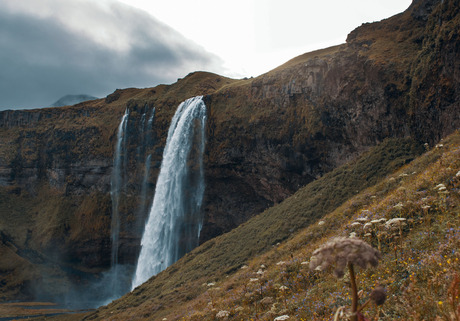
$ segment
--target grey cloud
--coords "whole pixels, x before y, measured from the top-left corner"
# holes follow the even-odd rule
[[[117,88],[136,87],[149,87],[161,83],[169,83],[195,70],[206,70],[218,72],[221,67],[221,60],[169,28],[142,11],[117,3],[113,3],[110,11],[85,3],[92,19],[96,18],[102,23],[106,23],[112,34],[119,34],[120,38],[112,39],[115,43],[121,39],[125,39],[130,43],[127,50],[117,50],[109,44],[95,41],[87,30],[72,30],[57,19],[40,17],[19,13],[13,13],[0,9],[0,109],[33,108],[48,106],[62,96],[69,94],[86,94],[103,97]]]

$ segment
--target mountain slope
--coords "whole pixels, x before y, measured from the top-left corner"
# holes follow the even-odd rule
[[[362,305],[372,289],[378,285],[386,287],[388,299],[380,311],[374,306],[366,309],[364,313],[368,316],[380,315],[381,320],[403,319],[408,320],[446,318],[454,319],[460,302],[456,294],[459,290],[458,275],[460,268],[460,255],[458,251],[460,244],[460,133],[457,132],[425,154],[375,186],[352,198],[334,211],[318,220],[283,244],[277,245],[265,254],[254,258],[248,263],[248,267],[233,274],[231,278],[217,280],[209,277],[202,286],[204,294],[187,306],[177,307],[175,312],[167,316],[167,320],[214,320],[220,311],[229,311],[228,320],[254,319],[271,320],[278,316],[287,315],[296,320],[321,320],[332,317],[339,307],[351,304],[348,274],[343,281],[334,278],[330,269],[324,272],[310,271],[307,264],[314,250],[334,237],[340,236],[347,237],[353,233],[381,250],[382,256],[379,266],[365,271],[358,268],[359,287],[365,292],[361,301]],[[367,222],[379,219],[403,218],[406,222],[401,229],[390,229],[387,224],[375,223],[371,229],[366,230],[363,223],[357,224],[359,218],[365,218]],[[301,190],[292,197],[306,197]],[[131,317],[143,319],[142,314],[133,313]],[[296,207],[289,207],[290,211],[297,211]]]
[[[378,158],[391,151],[404,154],[404,144],[387,142],[371,151],[354,163],[335,170],[303,188],[282,203],[268,210],[228,233],[209,241],[187,255],[168,269],[124,297],[88,316],[84,320],[154,320],[216,320],[219,311],[228,311],[227,320],[255,319],[272,320],[277,316],[288,315],[295,320],[322,320],[332,316],[339,306],[351,304],[346,281],[336,281],[330,273],[311,271],[301,262],[308,261],[314,249],[334,237],[355,233],[377,248],[381,242],[382,259],[379,267],[368,272],[359,272],[360,286],[368,293],[377,284],[387,287],[389,298],[381,313],[382,320],[429,318],[451,313],[449,287],[454,281],[460,267],[458,248],[460,244],[460,193],[460,133],[457,132],[423,155],[340,206],[333,204],[322,205],[321,199],[339,200],[327,189],[336,191],[358,186],[370,172],[371,165],[392,163]],[[373,219],[403,217],[407,222],[401,232],[388,230],[382,224],[379,238],[374,234],[367,236],[362,223],[356,226],[357,219],[365,217],[369,223]],[[371,308],[366,314],[375,315],[377,309]],[[392,162],[401,165],[404,156]],[[444,184],[447,192],[439,188],[439,184]],[[290,238],[281,244],[275,242],[284,240]],[[267,227],[274,230],[267,233]]]

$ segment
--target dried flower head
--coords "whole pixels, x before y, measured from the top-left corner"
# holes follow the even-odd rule
[[[405,224],[406,219],[398,217],[399,218],[395,218],[388,220],[385,224],[388,229],[389,228],[399,227]]]
[[[370,295],[370,299],[375,302],[377,306],[384,304],[384,303],[386,299],[386,292],[384,288],[380,286],[378,286],[372,291]]]
[[[335,263],[334,275],[339,278],[344,275],[344,271],[348,263],[350,263],[365,268],[369,265],[376,266],[380,257],[380,253],[367,243],[358,238],[335,238],[322,246],[313,252],[310,262],[310,269],[315,270],[315,269],[324,270]]]
[[[229,316],[229,312],[225,310],[222,310],[220,311],[216,314],[217,319],[218,318],[225,318]]]

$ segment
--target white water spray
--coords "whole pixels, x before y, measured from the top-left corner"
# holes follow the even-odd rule
[[[169,129],[160,172],[157,183],[153,202],[142,239],[137,268],[133,279],[132,288],[135,288],[176,261],[186,253],[198,245],[199,237],[202,225],[201,207],[204,191],[203,155],[205,142],[206,107],[201,96],[186,100],[180,104],[173,118]]]

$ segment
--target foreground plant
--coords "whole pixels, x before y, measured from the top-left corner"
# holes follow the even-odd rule
[[[354,321],[358,321],[359,312],[364,306],[358,309],[358,291],[356,281],[354,266],[358,266],[364,269],[370,266],[376,267],[380,258],[380,252],[375,249],[367,243],[357,238],[335,238],[322,246],[313,252],[310,262],[310,269],[322,271],[335,264],[334,275],[338,278],[342,278],[347,267],[350,276],[352,303],[350,314],[350,320]],[[382,298],[378,302],[382,302]]]

